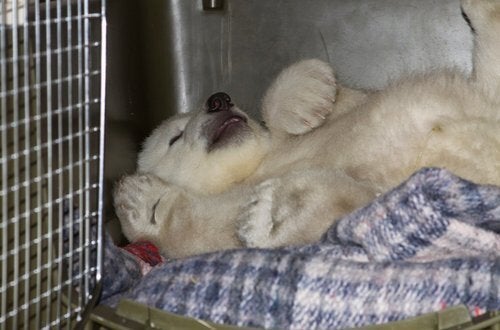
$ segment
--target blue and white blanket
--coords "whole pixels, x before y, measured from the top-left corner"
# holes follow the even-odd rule
[[[442,169],[426,168],[416,173],[404,183],[366,206],[343,218],[333,226],[318,243],[305,246],[276,249],[245,249],[220,252],[167,262],[154,268],[142,278],[139,268],[126,252],[108,243],[105,248],[102,303],[113,306],[122,298],[128,298],[166,311],[220,323],[244,326],[287,329],[338,329],[394,321],[464,303],[474,315],[500,308],[500,187],[479,185],[463,180]]]

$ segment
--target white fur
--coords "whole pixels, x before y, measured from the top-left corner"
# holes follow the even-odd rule
[[[476,32],[473,74],[469,78],[455,71],[434,72],[423,75],[406,77],[380,92],[355,91],[336,84],[332,68],[319,60],[301,61],[284,70],[270,87],[263,101],[263,115],[269,131],[249,119],[250,130],[222,148],[207,152],[206,126],[214,115],[203,110],[175,117],[162,124],[148,139],[139,157],[139,174],[125,178],[118,184],[115,194],[115,205],[126,235],[130,240],[149,239],[159,245],[163,253],[173,257],[179,257],[216,250],[246,246],[270,247],[310,242],[317,239],[340,216],[368,202],[377,194],[397,185],[415,171],[424,166],[445,167],[459,175],[480,183],[500,184],[500,37],[500,0],[463,0],[462,5]],[[168,141],[182,131],[182,137],[170,147]]]

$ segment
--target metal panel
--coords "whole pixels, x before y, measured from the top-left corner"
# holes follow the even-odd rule
[[[198,108],[207,96],[215,91],[222,90],[229,92],[235,101],[250,112],[257,113],[262,95],[273,76],[285,66],[299,59],[315,57],[331,62],[336,69],[339,80],[348,85],[364,88],[379,88],[408,70],[425,70],[436,67],[455,66],[470,70],[472,42],[469,29],[462,17],[458,0],[358,0],[270,1],[226,0],[222,10],[203,10],[202,1],[164,0],[152,0],[142,6],[142,32],[140,44],[145,68],[145,110],[151,113],[151,127],[171,113],[189,111]]]

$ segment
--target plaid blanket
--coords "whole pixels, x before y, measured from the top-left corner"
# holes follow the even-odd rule
[[[305,246],[276,249],[246,249],[226,251],[166,262],[156,266],[143,277],[134,256],[108,242],[105,250],[102,303],[113,306],[122,298],[128,298],[163,310],[220,323],[254,327],[298,329],[335,329],[394,321],[464,303],[474,316],[500,307],[500,187],[479,185],[463,180],[443,169],[427,168],[419,171],[400,186],[381,196],[370,204],[341,219],[324,236],[318,243]]]

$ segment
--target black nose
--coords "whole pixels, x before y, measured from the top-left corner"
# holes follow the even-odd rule
[[[231,100],[230,96],[223,92],[218,92],[209,97],[206,103],[206,108],[208,113],[209,112],[226,111],[230,109],[234,105],[231,101]]]

